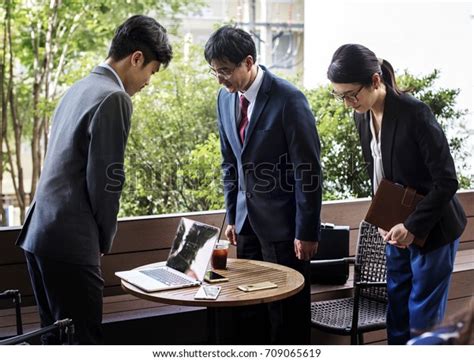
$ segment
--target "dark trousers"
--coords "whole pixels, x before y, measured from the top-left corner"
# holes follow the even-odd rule
[[[388,299],[387,328],[388,344],[395,345],[406,344],[409,339],[431,328],[443,320],[448,298],[449,285],[454,264],[455,256],[459,243],[459,239],[423,255],[416,246],[411,246],[406,249],[401,249],[394,246],[387,246],[387,281]]]
[[[243,344],[310,344],[310,300],[309,261],[302,261],[297,259],[294,249],[294,239],[283,242],[267,243],[258,239],[247,219],[241,232],[237,237],[237,257],[245,259],[261,260],[287,266],[300,272],[305,278],[305,286],[298,294],[281,301],[273,302],[267,305],[239,307],[236,311],[238,316],[235,318],[237,325],[239,341]]]
[[[49,259],[25,252],[29,272],[39,312],[42,327],[48,326],[61,319],[68,318],[72,319],[75,327],[75,341],[79,344],[102,344],[102,312],[103,288],[104,282],[101,275],[100,266],[77,265]],[[49,334],[42,337],[43,344],[60,344],[59,334]]]

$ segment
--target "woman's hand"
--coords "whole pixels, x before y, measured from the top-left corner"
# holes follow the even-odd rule
[[[400,248],[405,248],[409,246],[414,240],[414,235],[407,230],[403,223],[399,223],[391,228],[389,232],[384,235],[384,240],[390,244]]]

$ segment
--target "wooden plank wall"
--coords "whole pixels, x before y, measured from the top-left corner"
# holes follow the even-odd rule
[[[129,269],[147,263],[166,259],[179,219],[183,216],[221,227],[224,215],[224,211],[211,211],[207,212],[201,212],[120,219],[117,233],[111,253],[103,258],[103,274],[106,286],[105,295],[121,294],[120,283],[118,278],[113,275],[115,271]],[[23,253],[14,243],[21,227],[14,228],[0,229],[0,289],[18,288],[24,296],[25,304],[31,304],[32,291],[30,285]],[[352,256],[355,252],[358,225],[365,214],[370,202],[367,198],[361,200],[324,202],[322,209],[322,221],[350,226],[350,252]],[[474,249],[474,191],[463,191],[458,194],[468,217],[468,224],[461,240],[460,250],[469,249]]]

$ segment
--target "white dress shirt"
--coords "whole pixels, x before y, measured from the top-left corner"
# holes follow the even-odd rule
[[[377,137],[375,132],[374,121],[372,114],[372,112],[369,112],[370,116],[369,120],[370,124],[370,129],[372,134],[372,138],[370,144],[371,152],[373,160],[373,183],[374,193],[375,193],[381,181],[384,177],[384,176],[381,147],[381,128],[379,131]]]
[[[251,117],[259,90],[263,81],[264,70],[258,66],[257,67],[257,74],[255,79],[247,91],[243,92],[238,91],[239,95],[239,99],[242,93],[249,102],[249,106],[247,112],[249,122],[250,124]]]

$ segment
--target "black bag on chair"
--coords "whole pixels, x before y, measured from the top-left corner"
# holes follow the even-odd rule
[[[317,253],[312,259],[315,260],[321,260],[340,259],[349,256],[349,226],[336,226],[332,224],[323,224],[321,226],[321,235]],[[339,264],[331,264],[327,265],[315,264],[311,264],[311,283],[330,284],[340,285],[346,283],[349,276],[349,266],[346,262]]]

